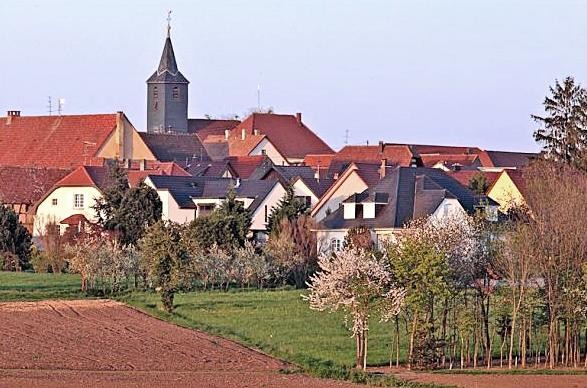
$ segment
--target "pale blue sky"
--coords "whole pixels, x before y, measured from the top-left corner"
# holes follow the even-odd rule
[[[164,42],[166,10],[173,9],[172,38],[180,70],[190,81],[190,116],[240,114],[257,105],[257,83],[261,83],[263,107],[272,106],[277,113],[303,112],[304,120],[335,148],[342,147],[347,128],[353,145],[382,140],[393,142],[474,145],[489,149],[537,150],[531,135],[535,126],[529,114],[542,112],[541,103],[553,79],[574,75],[579,82],[587,85],[587,0],[402,1],[380,0],[295,0],[119,1],[0,1],[0,110],[19,109],[26,115],[46,114],[47,96],[66,98],[65,113],[99,113],[123,110],[140,131],[146,123],[146,80],[156,68]]]

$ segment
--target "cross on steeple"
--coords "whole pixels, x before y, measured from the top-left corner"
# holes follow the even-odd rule
[[[171,27],[170,22],[171,24],[171,16],[172,10],[169,10],[167,14],[167,37],[170,37],[170,33]]]

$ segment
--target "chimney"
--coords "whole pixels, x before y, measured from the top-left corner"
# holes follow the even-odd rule
[[[379,169],[380,179],[382,179],[385,177],[386,173],[387,159],[383,158],[381,161],[380,167]]]
[[[146,159],[141,159],[139,162],[139,170],[141,171],[145,171],[146,169],[147,162]]]
[[[259,129],[254,129],[253,132],[254,135],[257,136],[261,133],[260,132]]]
[[[12,110],[8,111],[7,112],[7,116],[6,125],[10,125],[12,121],[13,117],[20,117],[20,111]]]
[[[236,178],[236,180],[234,188],[236,189],[240,187],[241,182],[240,178]]]
[[[246,130],[247,129],[243,128],[241,130],[241,140],[245,140],[246,136]]]
[[[379,152],[382,153],[384,152],[384,149],[385,145],[383,141],[379,141]]]
[[[301,126],[302,126],[302,113],[298,112],[296,114],[296,120],[298,125]]]
[[[230,136],[230,130],[228,129],[227,128],[224,132],[225,141],[226,140],[228,140]]]

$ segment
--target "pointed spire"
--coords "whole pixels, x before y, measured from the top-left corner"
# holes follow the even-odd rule
[[[159,82],[182,83],[189,83],[189,81],[179,72],[170,36],[171,26],[171,15],[172,11],[170,10],[167,14],[167,34],[163,51],[161,57],[159,65],[156,72],[146,81],[149,82]]]
[[[171,40],[169,36],[166,39],[164,48],[162,54],[157,72],[159,75],[167,71],[172,75],[176,75],[178,73],[178,69]]]

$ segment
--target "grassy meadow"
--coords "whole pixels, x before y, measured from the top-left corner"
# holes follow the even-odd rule
[[[86,294],[80,291],[80,277],[76,274],[26,273],[28,272],[0,272],[0,301],[30,301],[48,299],[76,299],[86,297]]]

